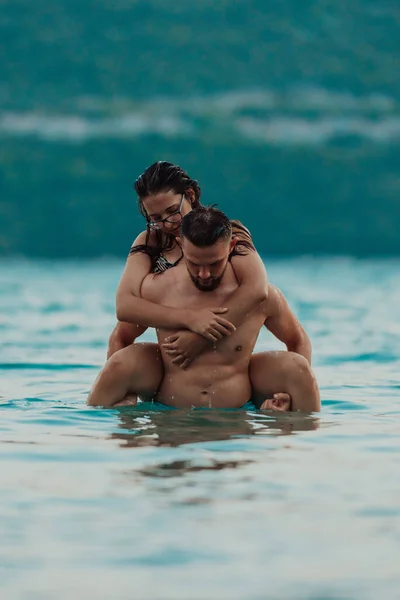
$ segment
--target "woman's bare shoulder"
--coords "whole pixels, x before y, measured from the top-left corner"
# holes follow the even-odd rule
[[[151,247],[155,247],[156,243],[155,236],[153,231],[147,232],[149,231],[145,230],[140,233],[133,242],[131,246],[131,248],[138,246],[146,245]]]

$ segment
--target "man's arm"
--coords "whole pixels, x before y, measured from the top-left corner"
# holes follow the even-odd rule
[[[312,348],[310,340],[306,332],[290,308],[282,292],[276,287],[270,284],[269,287],[268,298],[266,302],[267,312],[267,316],[264,324],[271,333],[286,345],[288,351],[291,351],[301,355],[311,364],[311,360]]]
[[[242,324],[251,313],[258,308],[261,303],[267,299],[268,293],[268,279],[265,267],[258,253],[254,250],[249,250],[243,255],[239,255],[232,257],[231,262],[239,287],[228,299],[224,304],[228,309],[226,316],[236,327]]]
[[[111,357],[117,351],[130,345],[147,330],[145,327],[125,322],[118,322],[110,335],[109,340],[107,354],[107,359]]]

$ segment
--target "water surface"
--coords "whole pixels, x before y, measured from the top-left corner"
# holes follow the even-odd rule
[[[319,416],[284,415],[276,418],[256,411],[160,410],[149,404],[117,411],[87,408],[84,400],[105,356],[106,340],[114,324],[114,293],[123,263],[108,261],[78,263],[11,261],[0,263],[0,579],[3,598],[68,599],[72,597],[178,599],[228,598],[237,599],[398,598],[400,589],[399,560],[400,527],[399,320],[400,287],[397,261],[359,261],[351,259],[266,261],[271,281],[280,286],[313,339],[314,365],[322,392],[323,410]],[[256,349],[282,348],[263,330]],[[145,339],[155,339],[151,331]]]

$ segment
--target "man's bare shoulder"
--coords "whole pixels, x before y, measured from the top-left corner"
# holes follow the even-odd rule
[[[285,297],[280,289],[276,286],[268,282],[268,291],[267,298],[264,300],[262,305],[265,312],[266,317],[272,316],[277,314],[280,310],[281,306],[286,303]]]
[[[181,279],[182,271],[181,265],[177,265],[177,266],[170,268],[163,272],[154,274],[152,273],[148,274],[143,280],[141,288],[141,297],[151,301],[156,302],[165,297],[167,291],[177,285]]]

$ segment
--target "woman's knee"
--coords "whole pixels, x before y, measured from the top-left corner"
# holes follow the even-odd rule
[[[294,352],[288,352],[283,366],[286,372],[286,376],[291,380],[299,381],[298,380],[313,382],[314,376],[310,365],[307,359],[303,356]]]
[[[249,369],[249,375],[253,391],[258,396],[279,392],[287,392],[295,387],[299,384],[309,387],[313,385],[315,381],[311,368],[306,358],[296,353],[288,351],[269,351],[271,352],[257,353],[251,359]]]
[[[161,356],[158,345],[152,344],[133,344],[126,348],[119,350],[112,355],[106,364],[111,372],[115,372],[120,374],[137,372],[142,374],[148,370],[155,372],[159,371],[161,374],[163,370]]]
[[[123,349],[115,352],[107,361],[104,367],[104,371],[111,375],[120,376],[124,375],[128,369],[130,362],[131,362]]]

